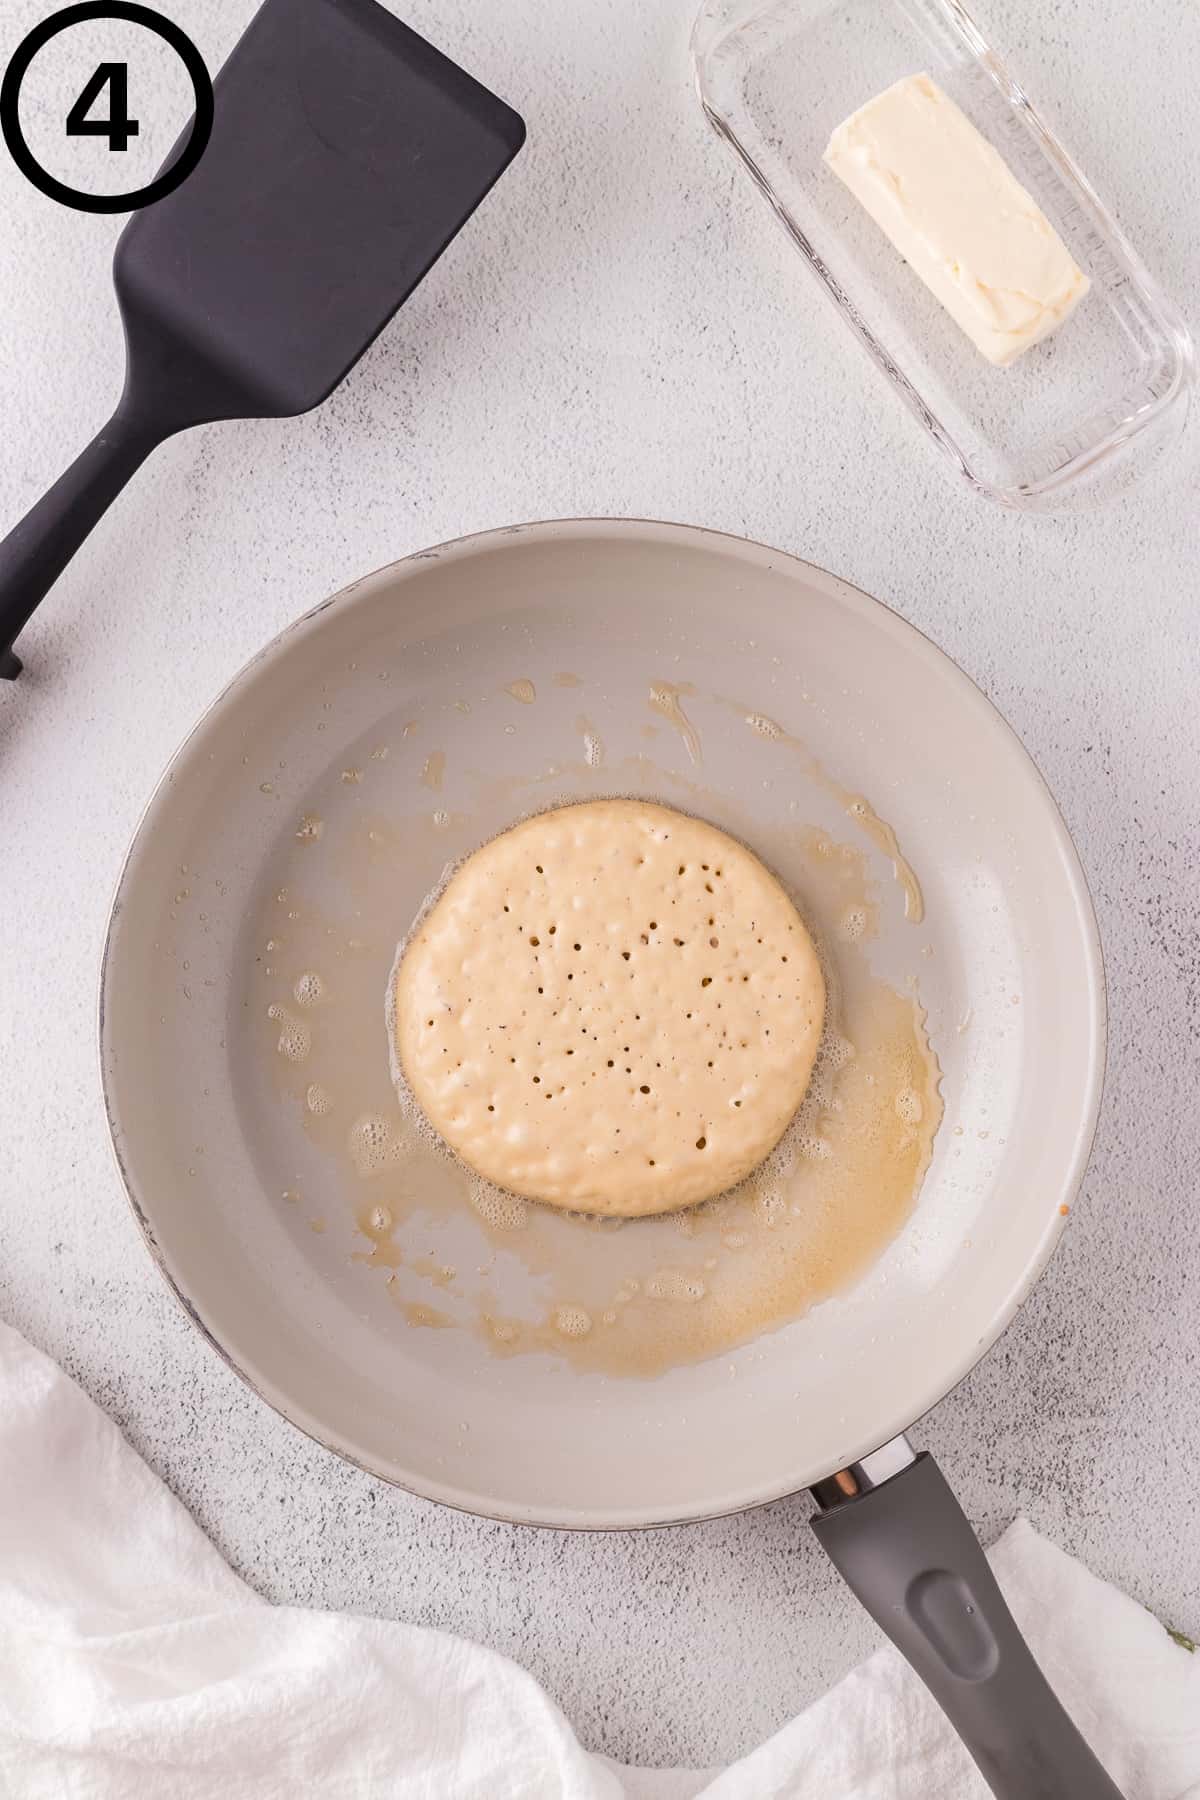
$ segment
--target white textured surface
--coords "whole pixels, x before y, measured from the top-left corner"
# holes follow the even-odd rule
[[[1011,518],[956,487],[851,344],[746,182],[701,125],[685,61],[690,4],[603,0],[566,9],[547,0],[412,0],[405,15],[526,113],[531,142],[494,196],[331,404],[304,421],[217,426],[176,440],[157,455],[84,550],[22,642],[29,672],[0,698],[0,903],[6,954],[0,989],[0,1312],[68,1366],[177,1491],[241,1573],[269,1597],[438,1624],[505,1649],[549,1684],[588,1743],[634,1761],[718,1762],[751,1745],[865,1653],[876,1635],[820,1559],[801,1499],[723,1523],[637,1538],[536,1535],[444,1513],[386,1490],[295,1435],[242,1388],[189,1329],[142,1252],[110,1162],[98,1091],[92,1024],[99,949],[117,866],[151,784],[202,706],[265,638],[331,589],[402,552],[479,527],[539,516],[622,512],[686,519],[780,543],[878,593],[939,641],[992,694],[1040,763],[1076,835],[1100,911],[1111,979],[1111,1078],[1092,1171],[1063,1251],[1002,1344],[922,1428],[986,1537],[1020,1509],[1074,1554],[1194,1635],[1200,1626],[1195,1480],[1200,1453],[1196,1062],[1200,1036],[1198,429],[1167,473],[1111,511],[1075,519]],[[1183,0],[1135,10],[1130,0],[987,1],[982,20],[1186,314],[1200,313],[1200,143],[1190,125],[1200,22]],[[17,517],[107,414],[119,385],[120,335],[106,270],[117,222],[67,213],[29,191],[0,154],[0,289],[6,302],[0,521]],[[171,0],[213,66],[233,42],[247,9],[231,0]],[[0,57],[45,9],[33,0],[0,0]]]

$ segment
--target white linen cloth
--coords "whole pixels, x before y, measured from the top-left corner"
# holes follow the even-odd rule
[[[0,1796],[13,1800],[383,1800],[793,1800],[986,1800],[987,1790],[938,1710],[895,1652],[885,1648],[751,1755],[723,1771],[632,1771],[584,1751],[560,1711],[533,1679],[503,1656],[432,1630],[267,1604],[242,1582],[106,1417],[58,1367],[12,1330],[0,1324]],[[995,1549],[992,1561],[1015,1614],[1057,1690],[1130,1800],[1200,1800],[1200,1657],[1175,1642],[1153,1617],[1018,1521]]]

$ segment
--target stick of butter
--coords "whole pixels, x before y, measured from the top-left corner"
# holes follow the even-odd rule
[[[1071,312],[1091,285],[1047,219],[994,148],[926,74],[906,77],[861,107],[834,131],[823,158],[986,358],[1003,366],[1052,332]]]

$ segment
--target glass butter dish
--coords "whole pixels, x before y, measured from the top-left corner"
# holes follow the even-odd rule
[[[1041,510],[1100,502],[1142,475],[1175,440],[1185,421],[1192,379],[1192,347],[1187,329],[1084,178],[956,0],[707,0],[693,33],[693,57],[702,105],[713,128],[733,148],[859,340],[946,456],[978,491],[1009,507]],[[1052,224],[1092,286],[1058,330],[1003,368],[988,363],[821,157],[835,127],[902,77],[928,74],[1000,155]]]

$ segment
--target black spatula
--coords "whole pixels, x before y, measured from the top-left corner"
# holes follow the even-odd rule
[[[62,477],[0,544],[0,677],[15,678],[22,665],[10,647],[24,624],[100,516],[154,446],[181,429],[217,419],[296,416],[326,399],[469,217],[521,146],[525,127],[515,112],[372,0],[266,0],[216,79],[212,137],[198,166],[173,193],[135,215],[118,241],[113,273],[128,345],[125,388],[114,416]]]

